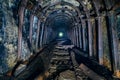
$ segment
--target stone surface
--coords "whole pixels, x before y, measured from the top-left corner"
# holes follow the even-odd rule
[[[69,70],[65,71],[61,73],[60,74],[60,75],[58,80],[76,80],[75,75],[76,74],[72,71]]]
[[[9,70],[9,69],[13,69],[11,68],[16,64],[17,52],[18,31],[18,16],[17,18],[18,14],[17,16],[18,6],[19,0],[0,0],[0,73],[3,73]],[[28,49],[28,48],[27,44],[24,44],[25,42],[23,39],[23,43],[22,49],[23,47],[22,53],[21,55],[23,60],[28,59],[28,57],[31,55],[29,54],[30,52]]]

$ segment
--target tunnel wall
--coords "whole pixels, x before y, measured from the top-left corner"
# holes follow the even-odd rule
[[[21,59],[26,59],[32,54],[30,51],[36,50],[38,45],[37,44],[39,42],[39,47],[43,47],[44,43],[46,45],[48,33],[50,35],[48,28],[44,24],[45,19],[42,14],[40,9],[41,5],[39,7],[35,0],[30,0],[30,5],[27,6],[27,10],[26,7],[21,4],[28,0],[21,0],[23,1],[22,3],[17,0],[1,0],[0,3],[0,48],[1,52],[0,57],[0,73],[4,72],[10,68],[12,68],[16,62],[14,61],[16,60],[18,55],[20,55]],[[119,70],[120,64],[120,57],[119,52],[120,54],[119,47],[120,43],[119,34],[119,29],[117,29],[116,31],[116,25],[119,28],[119,13],[120,15],[119,7],[115,8],[120,4],[117,4],[117,0],[104,0],[100,0],[97,2],[102,2],[97,6],[99,10],[92,4],[96,4],[91,0],[87,2],[86,1],[88,0],[84,0],[83,3],[85,4],[81,4],[79,7],[83,15],[79,15],[80,18],[79,20],[83,20],[83,22],[81,21],[79,23],[80,25],[77,24],[77,26],[75,25],[70,32],[71,37],[70,39],[72,40],[73,44],[80,48],[89,53],[89,57],[95,58],[100,64],[105,66],[116,73],[116,69],[119,75],[120,71],[120,68]],[[22,36],[23,36],[21,41],[22,43],[19,43],[19,40],[21,37],[18,37],[18,28],[23,28],[20,33],[22,32]],[[21,18],[21,14],[20,12],[18,17],[18,9],[21,9],[24,8],[25,12],[23,11],[24,20],[18,18]],[[39,21],[34,19],[36,17],[42,21],[43,25],[40,26],[40,29],[39,26]],[[29,42],[32,49],[27,49],[29,48],[28,44]],[[54,39],[50,37],[49,36],[48,41],[49,44],[49,39]],[[23,45],[19,47],[16,47],[20,44],[22,44]],[[80,32],[84,32],[81,34],[82,36],[81,38],[80,36]],[[17,54],[17,51],[21,51],[23,52],[21,52]],[[22,47],[22,49],[22,50],[16,50],[19,48],[21,49],[21,48]],[[116,23],[116,15],[117,17],[117,25]],[[50,34],[56,35],[54,32]],[[20,5],[20,8],[18,8],[18,5]],[[38,28],[40,31],[37,32]],[[37,34],[37,39],[35,37]],[[80,43],[80,39],[81,41],[82,39],[81,44]],[[84,16],[85,17],[80,17],[80,16]],[[37,43],[35,41],[38,40]],[[81,1],[77,0],[82,3]],[[39,13],[40,11],[40,14],[36,14]],[[101,20],[101,22],[98,21]]]
[[[17,57],[17,49],[18,45],[17,47],[18,37],[18,19],[17,15],[18,17],[17,13],[18,5],[19,1],[17,0],[0,0],[0,73],[4,73],[9,70],[13,68],[13,67],[16,63],[17,59],[16,61]],[[26,59],[30,56],[30,52],[27,45],[25,40],[23,40],[22,44],[23,44],[22,48],[23,46],[22,54],[23,52],[22,56],[22,59]]]

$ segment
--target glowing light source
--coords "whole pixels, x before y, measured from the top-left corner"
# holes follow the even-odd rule
[[[59,34],[59,37],[63,37],[63,33],[61,31]]]

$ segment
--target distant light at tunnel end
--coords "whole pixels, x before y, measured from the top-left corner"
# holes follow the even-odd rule
[[[63,37],[63,33],[61,32],[59,32],[59,37]]]

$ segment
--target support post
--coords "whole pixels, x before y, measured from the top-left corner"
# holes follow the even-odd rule
[[[86,50],[86,44],[87,46],[86,41],[86,32],[85,31],[86,25],[85,21],[82,20],[82,31],[81,29],[82,37],[82,47],[85,52]]]
[[[77,24],[77,46],[80,47],[80,46],[79,43],[80,45],[79,36],[79,26]]]
[[[93,50],[92,47],[93,49],[92,39],[93,41],[92,32],[92,28],[90,19],[88,19],[88,37],[89,49],[89,56],[92,57],[93,55]]]
[[[22,29],[24,22],[24,14],[25,8],[27,4],[27,1],[29,0],[22,0],[19,7],[18,14],[19,21],[18,30],[18,52],[17,59],[20,60],[22,51]]]
[[[44,34],[43,41],[44,39],[43,43],[46,44],[46,38],[47,32],[47,28],[46,26],[44,30]]]
[[[75,31],[76,41],[76,47],[78,43],[78,39],[77,30],[77,25],[75,28],[76,33]]]
[[[72,44],[74,44],[73,37],[73,28],[71,31],[71,36]]]
[[[46,29],[46,33],[45,40],[46,38],[45,44],[47,44],[48,40],[47,42],[48,38],[48,32],[49,34],[48,30],[48,26]]]
[[[118,41],[117,32],[115,28],[116,27],[115,22],[115,16],[113,11],[112,11],[110,12],[109,13],[107,17],[108,21],[108,24],[109,22],[108,27],[109,41],[110,51],[111,49],[111,55],[110,53],[111,57],[111,60],[113,69],[115,73],[119,73],[120,70],[119,69],[120,62],[119,61],[118,48]]]
[[[37,32],[36,45],[36,49],[38,49],[38,44],[40,31],[40,20],[38,20],[37,27]]]
[[[103,40],[102,33],[102,29],[101,22],[102,24],[101,19],[101,17],[98,17],[97,20],[98,24],[97,22],[98,26],[97,24],[98,28],[97,27],[98,31],[97,29],[98,33],[98,54],[99,62],[102,66],[103,64],[103,56],[104,58],[103,51]]]
[[[74,26],[74,45],[76,45],[76,28]]]
[[[79,32],[79,46],[82,50],[82,36],[81,27],[82,27],[79,23],[79,28],[78,26]]]
[[[73,34],[72,39],[73,39],[73,43],[75,46],[75,29],[73,27],[73,32],[72,30]]]
[[[33,28],[33,24],[34,16],[32,13],[30,16],[30,23],[29,36],[29,40],[31,45],[32,43],[32,34],[33,30],[32,32]]]
[[[44,23],[42,23],[42,29],[40,37],[40,46],[41,48],[43,44],[41,43],[43,43],[43,39],[44,35],[43,37],[44,33]]]
[[[72,40],[74,45],[75,45],[74,36],[74,27],[72,30]]]

